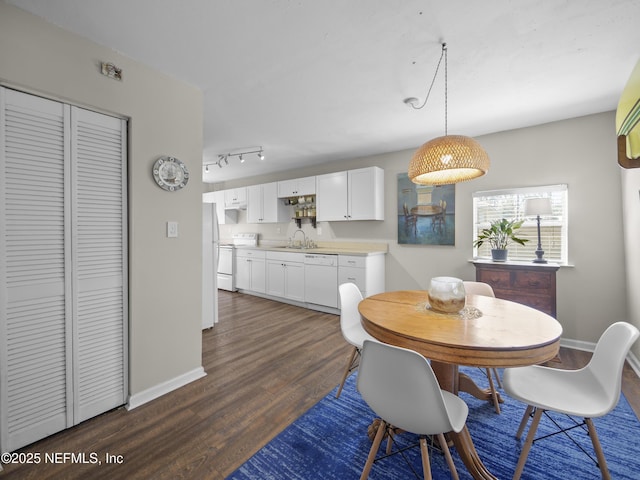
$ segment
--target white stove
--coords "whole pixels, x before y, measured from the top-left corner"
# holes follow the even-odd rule
[[[217,284],[219,289],[230,291],[236,291],[234,276],[235,272],[235,247],[240,246],[246,247],[257,246],[258,238],[258,233],[241,233],[233,235],[231,244],[219,244],[219,252],[217,278]]]
[[[241,246],[248,247],[253,247],[257,246],[258,240],[258,233],[239,233],[233,235],[232,240],[232,244],[237,247]]]

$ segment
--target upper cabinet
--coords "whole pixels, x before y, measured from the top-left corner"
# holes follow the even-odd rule
[[[247,209],[247,187],[240,187],[238,188],[224,190],[224,203],[226,209]]]
[[[384,220],[384,169],[377,167],[364,168],[316,176],[316,189],[317,221],[380,220]]]
[[[237,210],[227,209],[225,207],[225,191],[221,190],[220,191],[208,192],[203,194],[203,203],[214,203],[216,207],[216,211],[217,219],[219,224],[233,224],[237,223],[238,215]]]
[[[278,198],[294,197],[300,195],[311,195],[316,193],[316,176],[307,177],[296,179],[281,181],[278,182]]]
[[[273,223],[286,222],[291,219],[291,213],[289,208],[278,197],[278,187],[277,182],[274,182],[265,184],[255,185],[247,187],[247,223]]]

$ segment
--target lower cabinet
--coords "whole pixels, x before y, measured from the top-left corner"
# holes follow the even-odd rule
[[[339,255],[338,280],[338,284],[347,283],[354,283],[359,289],[363,297],[374,295],[385,291],[385,255],[379,255],[358,256],[344,255]]]
[[[268,251],[266,255],[266,294],[297,301],[304,301],[305,296],[304,283],[304,259],[303,254],[287,252],[272,252]]]
[[[236,248],[236,288],[265,294],[266,290],[265,259],[265,251],[258,249],[250,249]]]
[[[250,248],[236,248],[236,287],[245,293],[261,295],[313,309],[335,313],[340,309],[338,287],[341,283],[351,282],[356,284],[364,297],[380,293],[385,291],[385,254],[358,255],[320,254]],[[328,264],[325,257],[332,257],[332,261]]]

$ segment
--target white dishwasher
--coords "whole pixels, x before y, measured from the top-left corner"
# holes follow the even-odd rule
[[[305,254],[304,262],[305,266],[305,301],[309,303],[336,308],[338,307],[338,255],[312,254]]]

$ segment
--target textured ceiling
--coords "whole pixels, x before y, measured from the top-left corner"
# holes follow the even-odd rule
[[[640,54],[640,1],[636,0],[439,0],[4,0],[64,28],[193,85],[204,91],[204,140],[203,163],[215,163],[218,154],[262,145],[267,158],[262,162],[254,155],[241,165],[235,158],[223,169],[214,165],[204,181],[217,182],[373,154],[415,148],[429,139],[444,134],[444,77],[440,74],[424,110],[412,110],[402,100],[412,96],[424,100],[440,56],[442,40],[448,44],[448,133],[474,136],[615,109],[620,94]]]

